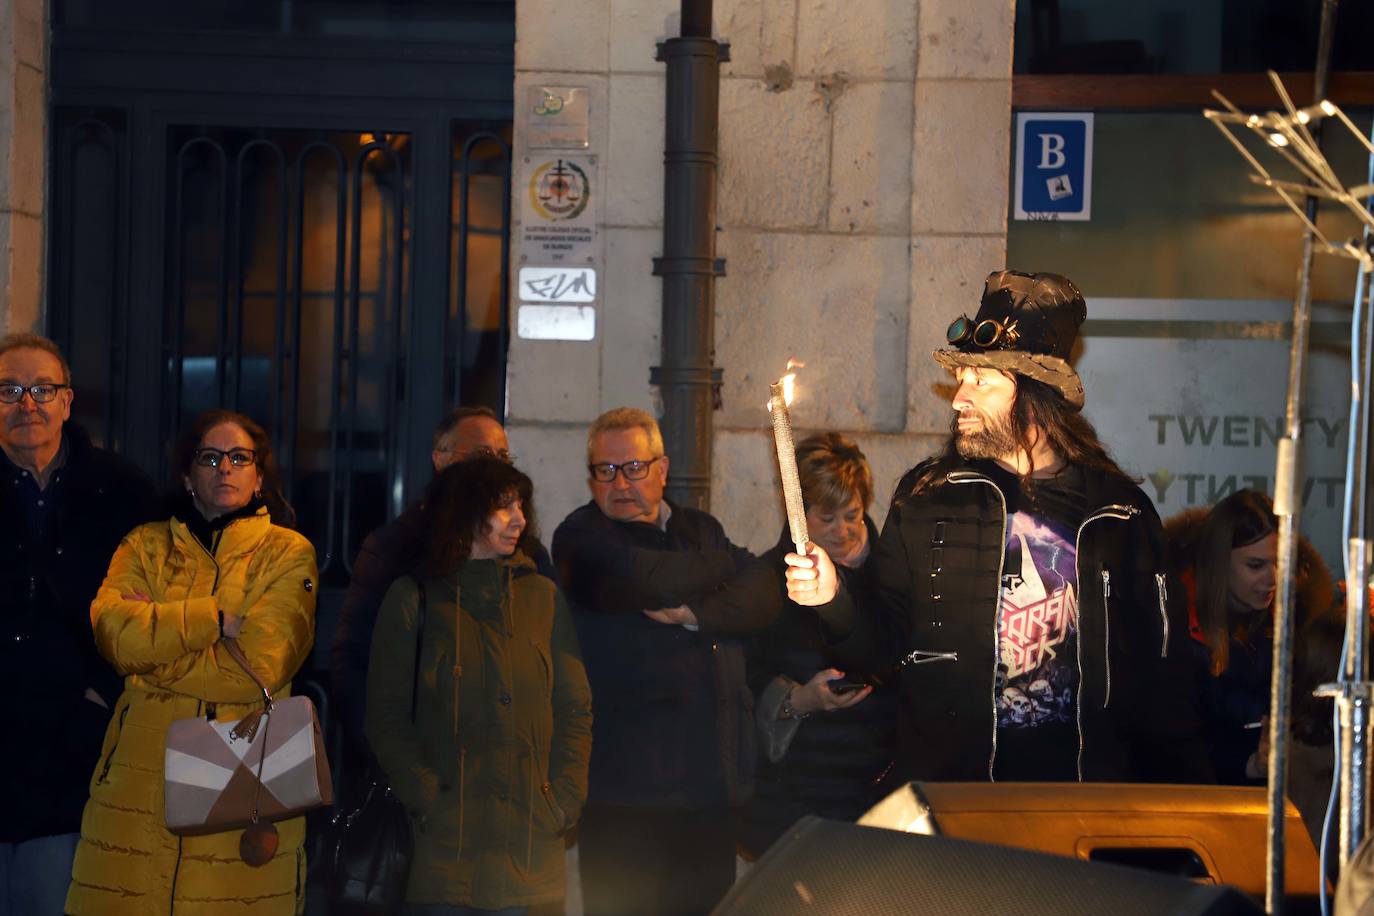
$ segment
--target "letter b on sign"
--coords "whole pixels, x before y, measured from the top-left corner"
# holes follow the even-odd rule
[[[1051,133],[1040,134],[1041,150],[1039,169],[1062,169],[1067,161],[1064,153],[1065,139],[1063,135]]]
[[[1092,143],[1093,115],[1089,113],[1035,113],[1017,114],[1017,133],[1014,218],[1024,220],[1087,220],[1090,216],[1092,165]]]

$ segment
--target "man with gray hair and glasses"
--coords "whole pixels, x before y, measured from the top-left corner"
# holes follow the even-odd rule
[[[63,911],[88,785],[97,763],[110,713],[122,689],[122,681],[96,653],[88,610],[122,536],[157,515],[157,496],[148,478],[126,460],[93,445],[88,435],[70,419],[73,396],[69,366],[54,342],[30,333],[0,337],[0,586],[0,677],[6,700],[0,707],[0,732],[12,741],[0,770],[0,916],[57,916]]]
[[[586,916],[618,914],[696,914],[709,912],[733,882],[736,854],[729,809],[745,802],[751,789],[754,731],[741,644],[732,637],[766,628],[782,609],[782,595],[768,566],[728,540],[719,522],[707,513],[671,503],[663,497],[670,467],[657,422],[643,410],[620,408],[599,416],[589,431],[587,453],[591,501],[568,516],[553,535],[553,550],[560,581],[572,608],[593,693],[593,740],[589,793],[579,832],[579,857]]]

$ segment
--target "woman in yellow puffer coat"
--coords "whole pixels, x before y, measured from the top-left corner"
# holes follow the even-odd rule
[[[165,829],[163,770],[165,735],[172,720],[204,715],[231,722],[261,707],[261,693],[220,641],[234,636],[255,670],[279,698],[290,694],[290,680],[308,655],[314,638],[315,550],[304,537],[272,521],[289,511],[280,499],[269,440],[258,424],[230,411],[214,411],[200,416],[178,443],[176,457],[187,495],[176,499],[171,519],[140,526],[123,539],[90,611],[98,650],[126,678],[90,786],[66,909],[72,916],[140,914],[270,916],[301,913],[304,901],[304,823],[301,817],[276,824],[281,839],[275,857],[259,868],[240,860],[240,830],[195,837],[176,837]]]

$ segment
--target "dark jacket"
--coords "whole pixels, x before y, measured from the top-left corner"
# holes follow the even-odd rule
[[[536,573],[532,562],[519,552],[503,560],[469,560],[455,575],[427,578],[418,702],[412,708],[418,599],[416,581],[408,576],[397,580],[387,593],[377,623],[367,707],[368,737],[393,789],[411,813],[416,852],[409,876],[407,899],[413,903],[446,904],[495,910],[563,899],[564,888],[564,834],[577,820],[585,799],[591,739],[591,700],[570,614],[552,581]]]
[[[1254,726],[1269,712],[1272,671],[1272,617],[1268,614],[1256,615],[1255,628],[1241,639],[1237,633],[1230,638],[1227,669],[1217,676],[1210,673],[1206,635],[1199,624],[1196,588],[1196,543],[1210,510],[1206,507],[1187,510],[1166,520],[1165,528],[1187,605],[1191,648],[1199,666],[1198,696],[1219,783],[1262,785],[1265,778],[1247,776],[1246,764],[1258,748],[1261,729]],[[1297,644],[1303,640],[1304,628],[1315,616],[1330,613],[1335,596],[1330,574],[1318,551],[1304,538],[1299,538],[1298,559],[1302,573],[1296,585],[1294,631]],[[1260,773],[1268,765],[1260,760]]]
[[[339,717],[351,746],[359,750],[365,747],[364,722],[368,667],[373,634],[382,600],[392,583],[410,570],[419,553],[423,521],[422,504],[417,502],[392,521],[374,530],[365,538],[353,563],[349,585],[340,610],[331,648],[331,675],[332,695],[339,709]],[[554,572],[546,550],[532,535],[522,540],[521,549],[534,560],[539,573],[553,580]]]
[[[852,821],[879,800],[881,778],[894,762],[898,696],[892,684],[884,684],[855,706],[826,713],[814,713],[797,723],[788,741],[786,725],[776,718],[789,687],[805,683],[820,670],[833,667],[849,672],[825,641],[819,616],[812,608],[802,607],[784,599],[784,611],[769,629],[747,640],[748,671],[762,743],[754,796],[745,813],[742,842],[752,853],[761,854],[781,833],[806,814]],[[779,592],[785,595],[784,555],[794,551],[789,529],[784,528],[778,544],[762,557],[774,574]],[[878,533],[873,521],[865,516],[870,546],[876,544]],[[841,579],[848,582],[859,571],[836,566]]]
[[[573,609],[594,701],[595,717],[589,797],[592,803],[694,808],[744,803],[751,789],[755,735],[742,646],[734,636],[768,627],[781,608],[775,574],[749,552],[730,543],[718,521],[702,511],[672,505],[666,532],[649,523],[612,521],[592,502],[572,512],[553,535],[553,552],[561,582]],[[689,604],[699,621],[699,631],[653,621],[642,611]]]
[[[957,653],[957,657],[903,666],[900,671],[899,765],[905,777],[927,780],[991,780],[996,752],[998,622],[1006,520],[1005,497],[989,475],[991,464],[974,461],[941,473],[934,483],[912,496],[917,467],[899,483],[888,519],[866,566],[863,589],[842,589],[833,602],[819,609],[838,656],[869,670],[885,671],[913,650]],[[1211,782],[1212,776],[1192,690],[1197,664],[1188,649],[1186,618],[1181,601],[1170,600],[1163,532],[1153,506],[1141,490],[1124,477],[1084,468],[1088,512],[1078,531],[1079,613],[1078,771],[1083,780]],[[865,609],[858,614],[854,594]]]
[[[24,750],[5,754],[0,769],[0,791],[6,815],[0,823],[0,842],[16,842],[43,836],[76,832],[108,719],[123,686],[118,676],[97,653],[90,621],[90,606],[117,546],[130,529],[157,516],[158,499],[148,478],[122,457],[93,446],[83,430],[69,422],[63,432],[67,450],[65,463],[43,496],[52,500],[44,536],[31,538],[17,488],[18,469],[0,454],[0,672],[7,701],[0,705],[0,731]],[[88,686],[104,697],[108,710],[83,697]]]

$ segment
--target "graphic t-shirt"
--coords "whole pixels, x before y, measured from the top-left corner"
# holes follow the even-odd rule
[[[1071,468],[1052,478],[1036,481],[1033,494],[1022,491],[1012,474],[996,479],[1007,497],[1008,519],[1001,590],[998,673],[995,688],[998,705],[998,745],[994,773],[998,780],[1058,781],[1076,779],[1078,749],[1077,706],[1079,671],[1077,656],[1079,586],[1076,567],[1076,533],[1087,509],[1081,472]]]

